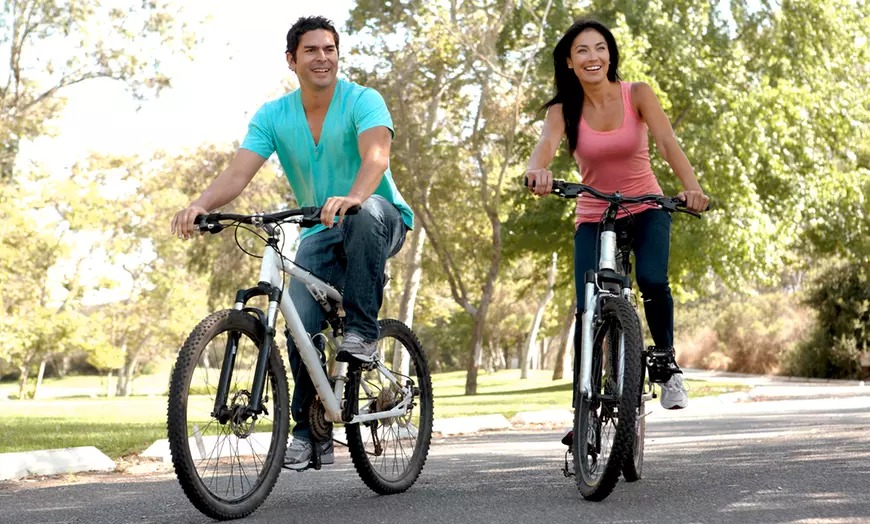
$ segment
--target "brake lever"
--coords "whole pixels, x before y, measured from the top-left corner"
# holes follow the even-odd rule
[[[666,204],[663,202],[661,203],[663,207],[671,211],[676,211],[688,214],[693,216],[697,218],[702,218],[701,214],[698,212],[690,210],[685,207],[685,201],[676,197],[672,197]],[[709,209],[709,205],[708,203],[707,209]]]

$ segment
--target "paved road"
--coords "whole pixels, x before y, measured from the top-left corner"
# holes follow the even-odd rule
[[[271,497],[247,522],[455,523],[601,522],[616,523],[664,522],[673,523],[715,522],[778,523],[794,522],[845,523],[870,522],[870,397],[724,404],[714,399],[695,401],[690,409],[679,412],[656,411],[649,417],[645,478],[634,484],[620,483],[605,503],[586,503],[559,470],[562,451],[558,432],[504,432],[437,440],[421,479],[408,493],[387,497],[374,496],[357,478],[348,459],[340,454],[335,465],[320,472],[284,473]],[[31,523],[87,522],[188,523],[209,522],[188,504],[171,474],[159,473],[144,476],[114,475],[79,476],[73,483],[20,482],[0,485],[0,522]]]

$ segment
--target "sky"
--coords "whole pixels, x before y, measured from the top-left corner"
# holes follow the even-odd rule
[[[26,165],[37,161],[51,172],[64,172],[76,161],[84,158],[91,152],[120,155],[149,152],[160,149],[172,152],[192,149],[205,142],[230,143],[243,138],[250,118],[261,104],[281,94],[281,82],[293,76],[287,66],[283,52],[287,30],[300,15],[322,15],[332,19],[340,33],[342,50],[348,50],[354,43],[354,35],[347,35],[342,30],[354,0],[322,0],[318,2],[295,0],[253,0],[242,2],[223,0],[192,0],[185,3],[185,20],[204,20],[199,33],[202,41],[194,50],[192,60],[178,54],[162,66],[172,81],[172,87],[162,91],[158,97],[141,102],[134,100],[121,83],[109,80],[96,80],[71,87],[64,93],[68,101],[64,113],[53,123],[57,136],[40,138],[33,143],[23,144],[19,160]]]

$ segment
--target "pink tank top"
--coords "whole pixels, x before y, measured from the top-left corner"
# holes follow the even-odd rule
[[[645,194],[663,194],[652,170],[649,158],[649,141],[646,125],[635,110],[631,100],[631,82],[620,82],[624,115],[622,125],[614,130],[604,132],[592,130],[581,115],[579,126],[578,143],[574,153],[574,157],[581,171],[582,182],[604,193],[613,193],[618,191],[627,196],[637,196]],[[584,194],[577,199],[576,214],[576,224],[599,221],[608,203]],[[633,214],[656,206],[648,204],[632,204],[625,207]],[[619,210],[618,217],[627,215],[625,210]]]

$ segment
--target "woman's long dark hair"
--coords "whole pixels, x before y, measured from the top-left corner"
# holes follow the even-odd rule
[[[571,48],[575,38],[582,32],[588,29],[592,29],[600,33],[604,38],[608,46],[610,63],[607,72],[607,79],[612,83],[619,79],[617,72],[619,57],[618,49],[614,36],[607,27],[597,21],[589,19],[582,19],[575,22],[566,32],[554,48],[553,53],[555,75],[555,96],[545,104],[543,108],[548,108],[556,104],[562,104],[562,110],[568,142],[569,153],[573,154],[577,146],[578,140],[578,128],[583,105],[584,93],[581,85],[574,71],[568,67],[567,60],[571,55]]]

